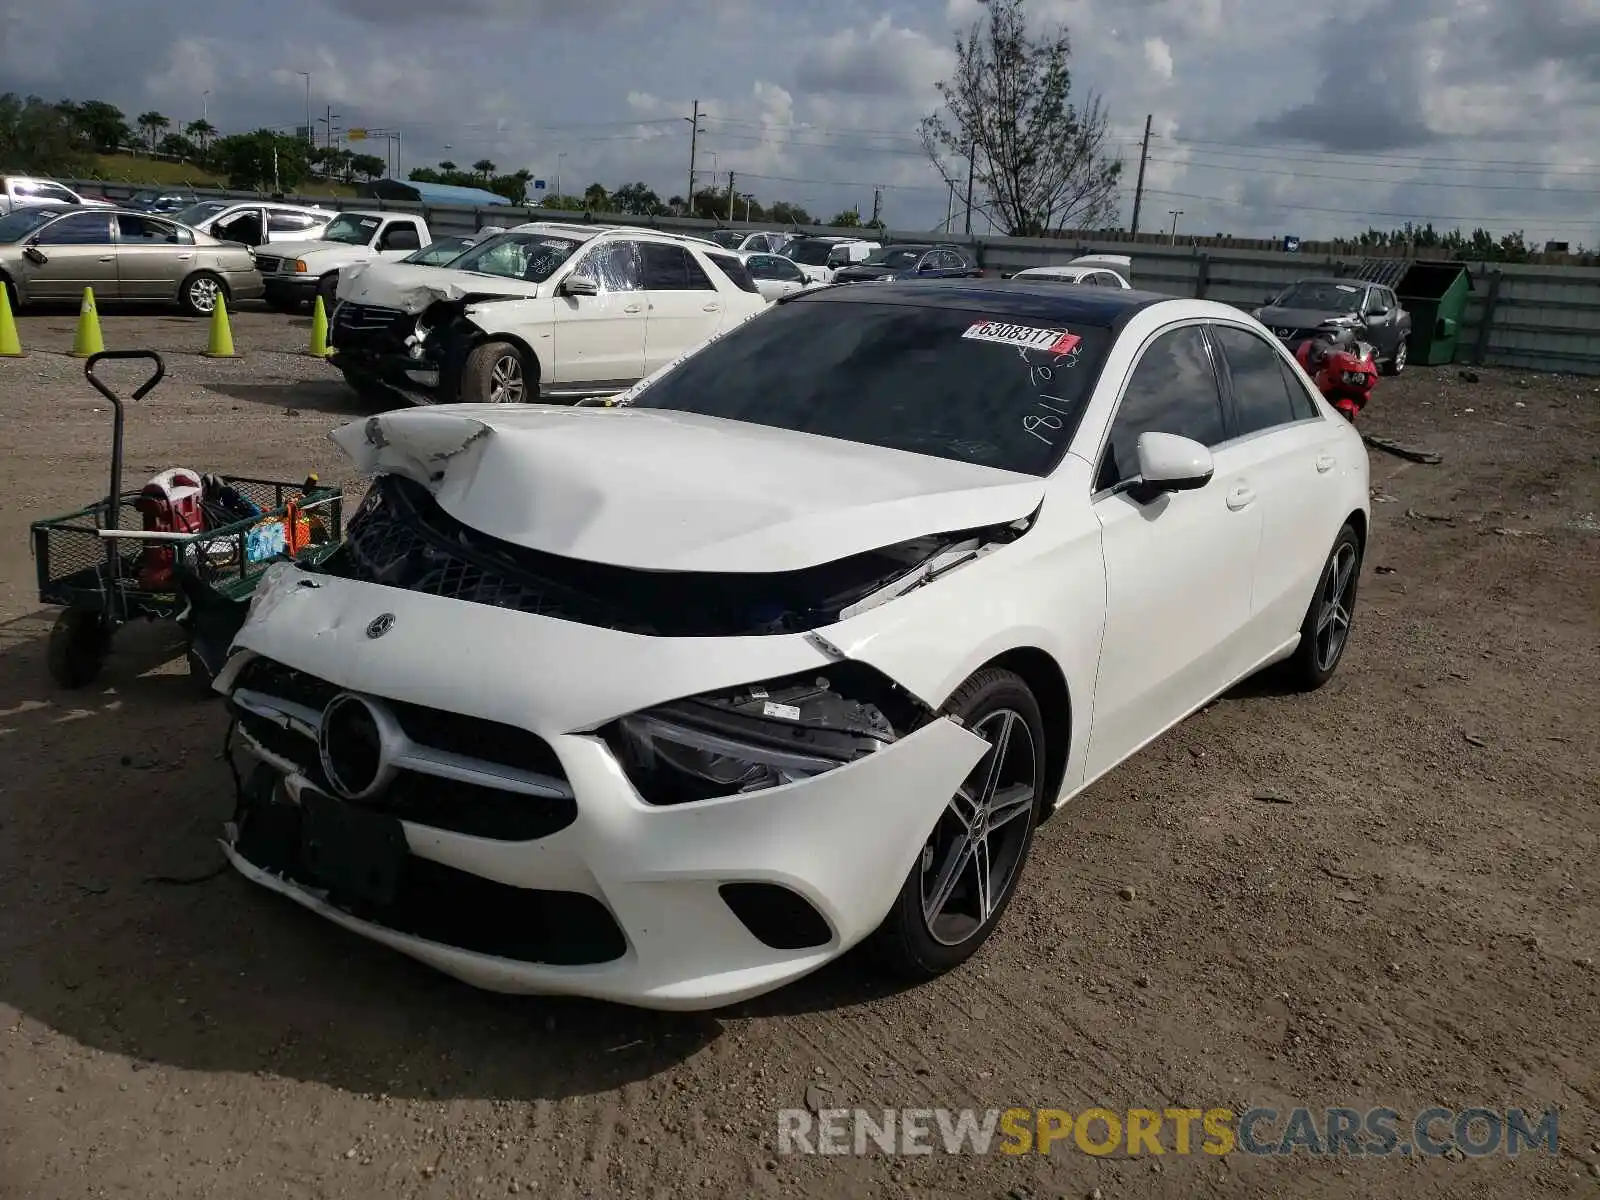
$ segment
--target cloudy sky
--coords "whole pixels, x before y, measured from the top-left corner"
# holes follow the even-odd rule
[[[490,158],[503,169],[527,168],[566,191],[643,179],[665,198],[687,188],[691,101],[705,113],[697,187],[735,170],[741,191],[798,202],[824,217],[853,204],[868,212],[877,185],[892,228],[929,229],[946,220],[948,194],[914,137],[918,118],[936,107],[935,83],[951,71],[953,35],[982,14],[978,0],[893,0],[875,8],[833,0],[799,4],[760,0],[278,0],[266,9],[206,0],[0,0],[0,89],[114,101],[132,115],[152,106],[181,123],[207,113],[224,132],[304,123],[306,70],[315,116],[331,105],[339,125],[400,129],[405,165]],[[1345,0],[1339,5],[1288,5],[1279,0],[1030,0],[1037,23],[1066,22],[1074,39],[1076,88],[1099,90],[1111,110],[1115,148],[1127,163],[1126,220],[1145,113],[1154,115],[1142,226],[1190,232],[1309,238],[1423,220],[1596,245],[1600,216],[1592,199],[1600,173],[1600,6],[1597,0]]]

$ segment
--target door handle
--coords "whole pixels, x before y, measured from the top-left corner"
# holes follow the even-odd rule
[[[1336,464],[1336,458],[1330,454],[1324,453],[1319,455],[1315,462],[1316,470],[1320,473],[1325,473],[1333,468]]]
[[[1240,511],[1254,502],[1256,495],[1250,488],[1241,485],[1229,493],[1226,499],[1226,505],[1232,511]]]
[[[703,311],[708,312],[717,312],[721,310],[721,306],[720,303],[712,302],[703,305]]]
[[[633,304],[625,307],[623,311],[626,313],[638,313],[642,311],[644,306],[640,304]]]
[[[178,261],[188,261],[193,257],[193,253],[185,253],[176,256]]]
[[[99,258],[98,261],[104,263],[115,262],[115,255],[107,255]]]

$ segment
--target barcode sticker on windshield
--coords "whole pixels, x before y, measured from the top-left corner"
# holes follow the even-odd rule
[[[1062,329],[1032,327],[991,320],[973,323],[961,336],[966,339],[1063,354],[1071,352],[1081,341],[1081,336]]]

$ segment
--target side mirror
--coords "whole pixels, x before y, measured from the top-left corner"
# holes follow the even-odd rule
[[[560,294],[573,297],[584,296],[597,296],[599,290],[596,281],[587,277],[573,275],[564,280],[560,288]]]
[[[1140,435],[1137,444],[1139,473],[1127,489],[1132,498],[1143,505],[1168,492],[1202,489],[1210,482],[1214,472],[1213,456],[1205,446],[1189,438],[1165,433],[1149,432]]]

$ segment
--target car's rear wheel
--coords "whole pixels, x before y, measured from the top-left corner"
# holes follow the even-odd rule
[[[537,379],[530,369],[522,350],[510,342],[495,341],[485,343],[473,349],[466,359],[462,369],[459,398],[462,403],[512,404],[537,401],[538,395]]]
[[[1019,676],[989,667],[970,678],[942,709],[943,715],[961,718],[964,727],[988,741],[991,747],[948,803],[926,841],[893,906],[874,938],[874,948],[884,965],[906,978],[927,979],[952,969],[971,957],[995,929],[1014,893],[1032,841],[1045,775],[1045,741],[1039,703]]]
[[[1288,682],[1302,690],[1315,690],[1329,681],[1337,670],[1349,642],[1358,587],[1362,553],[1360,540],[1352,526],[1347,523],[1341,530],[1326,561],[1300,631],[1300,641],[1294,653],[1282,666]]]
[[[199,271],[186,278],[180,290],[179,297],[181,308],[190,315],[208,317],[215,311],[219,299],[225,301],[227,297],[226,286],[220,277],[210,271]]]

